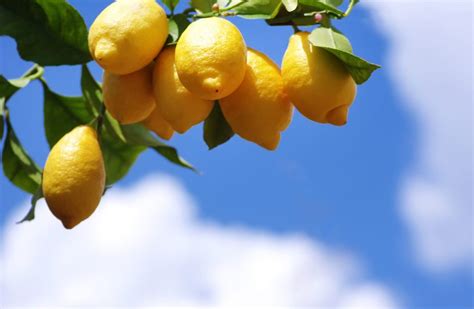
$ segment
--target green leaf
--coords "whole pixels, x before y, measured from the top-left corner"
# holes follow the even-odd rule
[[[104,124],[105,128],[110,135],[124,143],[126,143],[126,139],[123,135],[122,129],[120,124],[117,120],[112,117],[108,111],[106,111],[105,114]]]
[[[354,80],[357,84],[361,84],[368,80],[373,72],[381,66],[368,62],[352,53],[352,48],[348,40],[344,35],[333,28],[320,27],[317,28],[310,34],[309,39],[314,46],[322,48],[334,55],[341,61],[342,61],[346,68],[352,76]]]
[[[189,163],[186,160],[179,156],[178,152],[175,148],[160,142],[157,146],[150,147],[154,150],[169,161],[173,163],[182,167],[190,169],[198,173],[198,170],[197,170]]]
[[[162,0],[163,4],[165,4],[171,12],[173,12],[175,7],[178,5],[179,1],[180,0]]]
[[[6,99],[4,97],[0,97],[0,141],[1,141],[3,137],[4,127],[5,108]]]
[[[29,70],[20,78],[11,80],[7,80],[4,76],[0,75],[0,97],[4,97],[7,101],[16,91],[28,85],[30,81],[31,81],[43,75],[44,70],[42,67],[35,65]]]
[[[7,132],[2,155],[2,163],[5,176],[15,185],[25,191],[34,194],[40,186],[41,180],[41,170],[38,166],[31,158],[20,143],[16,135],[10,122],[7,117],[6,123],[7,125]]]
[[[186,16],[183,14],[176,14],[178,15],[171,16],[168,23],[169,31],[169,36],[167,42],[167,44],[175,44],[181,35],[190,23]]]
[[[44,97],[44,124],[46,136],[50,148],[52,148],[62,136],[69,132],[77,126],[90,123],[94,118],[92,114],[87,110],[84,98],[82,97],[69,97],[60,95],[51,91],[47,85],[43,81]]]
[[[121,128],[124,136],[127,142],[134,145],[140,145],[144,146],[151,147],[158,145],[159,141],[153,136],[147,128],[140,124],[132,124],[128,125],[122,125]]]
[[[282,2],[288,12],[292,12],[297,9],[298,4],[298,0],[282,0]]]
[[[279,10],[276,16],[270,19],[266,19],[266,23],[273,26],[282,25],[308,25],[313,26],[315,22],[313,15],[309,16],[302,16],[306,13],[313,12],[314,8],[306,7],[306,9],[299,5],[296,10],[292,12],[288,12],[287,9],[282,6]]]
[[[22,77],[18,79],[8,80],[0,74],[0,141],[3,137],[6,108],[6,104],[9,98],[20,89],[28,85],[30,81],[40,77],[43,73],[44,69],[37,65],[35,65],[25,73]]]
[[[28,84],[30,80],[28,79],[7,80],[4,76],[0,75],[0,97],[8,98],[12,96],[14,93]]]
[[[191,0],[191,6],[196,9],[199,13],[205,13],[210,12],[212,11],[212,7],[216,2],[217,4],[217,0]]]
[[[35,62],[44,66],[48,65],[79,64],[85,63],[91,60],[88,48],[87,37],[87,29],[81,16],[73,7],[63,0],[0,0],[0,35],[7,35],[13,37],[17,43],[17,47],[21,57],[26,60]]]
[[[180,166],[196,171],[196,170],[192,165],[182,158],[179,155],[176,149],[156,139],[150,132],[147,128],[140,124],[133,124],[131,125],[123,125],[121,128],[126,141],[130,144],[146,146],[151,148],[158,152],[161,155],[171,162]]]
[[[313,11],[326,11],[331,13],[339,17],[342,17],[344,13],[341,10],[337,9],[337,5],[333,5],[339,3],[339,1],[321,0],[299,0],[299,4],[303,6],[307,6],[312,8]]]
[[[34,220],[35,216],[35,211],[37,202],[42,198],[44,197],[41,183],[40,184],[37,190],[32,196],[31,200],[30,201],[31,205],[30,209],[23,219],[16,223],[18,224],[22,223],[26,221],[30,221]]]
[[[320,0],[320,2],[322,2],[328,5],[333,7],[337,7],[341,5],[344,1],[345,0]]]
[[[278,12],[281,6],[282,2],[279,0],[249,0],[236,7],[232,10],[240,16],[244,18],[251,19],[269,19],[274,17]],[[230,6],[234,5],[236,3],[231,3],[227,5]],[[239,2],[242,0],[235,0],[232,2]]]
[[[353,52],[351,44],[347,38],[339,31],[333,27],[330,28],[321,26],[313,30],[310,36],[310,41],[316,46],[320,47],[340,50],[349,53]]]
[[[89,70],[86,64],[83,64],[81,74],[81,88],[83,96],[85,99],[86,105],[89,109],[89,111],[92,115],[97,116],[101,108],[103,99],[101,86],[95,80]]]
[[[106,174],[106,184],[111,185],[123,178],[128,172],[140,154],[142,152],[147,148],[143,146],[136,146],[127,144],[106,131],[103,131],[101,137],[101,147],[104,159]]]
[[[217,100],[213,109],[208,117],[205,121],[204,126],[204,139],[210,150],[228,141],[234,134],[232,129],[224,117],[224,116]]]

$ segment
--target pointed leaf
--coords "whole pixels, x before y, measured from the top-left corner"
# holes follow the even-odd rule
[[[340,10],[339,10],[335,4],[339,3],[339,1],[321,0],[298,0],[299,4],[303,6],[307,6],[312,8],[314,12],[315,11],[326,11],[331,13],[339,17],[342,17],[344,13]]]
[[[73,7],[63,0],[0,0],[0,35],[7,35],[13,37],[16,41],[18,50],[22,58],[29,61],[33,61],[43,66],[48,65],[79,64],[85,63],[91,60],[88,48],[87,39],[87,29],[81,16]]]
[[[127,144],[114,136],[110,135],[107,131],[103,131],[101,137],[101,147],[104,159],[106,174],[106,184],[109,186],[123,178],[128,172],[138,157],[147,147],[137,146]]]
[[[242,0],[234,0],[229,3],[228,2],[226,6],[230,7],[235,5],[240,4],[231,10],[238,14],[241,17],[249,19],[266,19],[273,18],[278,12],[282,4],[281,0],[248,0],[242,3],[241,4]]]
[[[34,220],[35,216],[35,211],[37,202],[42,198],[43,198],[43,192],[41,182],[37,190],[32,196],[32,197],[30,201],[31,205],[30,209],[23,219],[21,219],[18,223],[17,221],[18,224],[22,223],[26,221],[30,221]]]
[[[83,96],[90,111],[94,116],[98,115],[101,107],[103,98],[102,97],[102,91],[101,87],[93,77],[88,68],[86,64],[82,65],[81,78],[81,88]]]
[[[24,87],[28,85],[30,81],[31,81],[43,75],[44,69],[41,67],[35,65],[27,72],[20,78],[17,79],[7,80],[4,76],[0,75],[0,97],[4,97],[8,100],[15,92]]]
[[[341,5],[344,1],[345,0],[318,0],[321,2],[333,7],[337,7]]]
[[[108,111],[106,111],[105,114],[104,125],[105,129],[110,135],[116,139],[120,140],[121,142],[125,143],[127,142],[123,134],[122,129],[120,124],[117,120],[112,117]]]
[[[3,137],[4,127],[5,108],[6,99],[4,97],[0,97],[0,141],[1,141]]]
[[[218,102],[216,102],[213,109],[208,117],[205,121],[204,126],[204,139],[210,150],[228,141],[234,134],[232,129],[224,117]]]
[[[349,40],[339,31],[333,27],[330,28],[321,26],[313,30],[310,35],[310,41],[316,46],[326,48],[335,49],[351,53],[353,52],[351,44]]]
[[[47,85],[43,82],[44,96],[44,124],[46,136],[50,149],[54,146],[60,138],[77,126],[90,123],[94,118],[92,114],[87,110],[84,98],[82,97],[69,97],[60,95],[51,91]]]
[[[179,155],[177,149],[173,147],[160,142],[158,145],[151,147],[154,150],[169,161],[173,163],[182,167],[190,169],[198,173],[199,173],[194,166],[181,157]]]
[[[184,159],[180,157],[176,149],[156,139],[150,132],[150,131],[140,124],[135,124],[131,125],[126,125],[122,126],[122,131],[124,136],[128,143],[136,145],[141,145],[149,147],[155,150],[161,155],[171,162],[183,167],[196,171],[194,167]]]
[[[40,186],[41,180],[41,170],[38,166],[31,158],[20,143],[12,127],[10,122],[7,117],[6,125],[7,123],[7,132],[2,155],[2,163],[5,176],[16,186],[25,191],[34,194]]]
[[[310,42],[315,46],[322,48],[334,55],[341,61],[342,61],[346,68],[352,76],[354,80],[357,84],[361,84],[368,80],[373,72],[381,66],[369,62],[359,57],[355,56],[352,52],[352,48],[347,38],[341,33],[333,28],[319,27],[312,31],[309,37]]]

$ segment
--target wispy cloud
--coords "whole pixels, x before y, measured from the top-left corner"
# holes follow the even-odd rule
[[[388,65],[385,69],[390,73],[406,104],[404,108],[413,114],[417,122],[418,128],[416,161],[402,180],[400,195],[400,212],[411,233],[415,255],[418,261],[425,269],[437,272],[447,271],[471,265],[473,254],[473,235],[472,190],[473,186],[472,135],[472,66],[472,21],[473,11],[471,1],[413,1],[393,0],[381,1],[364,1],[365,5],[373,11],[377,25],[389,38],[391,47],[389,52]]]
[[[44,203],[38,205],[37,221],[17,226],[14,222],[28,206],[20,207],[5,227],[0,263],[3,271],[0,287],[3,306],[93,306],[198,305],[231,306],[240,305],[267,305],[290,306],[304,305],[355,308],[393,308],[397,306],[393,293],[384,285],[370,279],[353,256],[307,238],[302,235],[277,235],[246,227],[224,226],[199,218],[193,200],[176,180],[161,175],[146,179],[130,189],[114,189],[109,191],[95,215],[71,231],[64,230],[59,222],[52,216]]]

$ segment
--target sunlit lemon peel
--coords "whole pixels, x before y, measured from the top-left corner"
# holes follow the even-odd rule
[[[314,121],[322,123],[330,123],[338,126],[343,125],[347,122],[347,116],[349,108],[355,98],[356,92],[356,85],[352,77],[345,67],[342,62],[333,55],[321,48],[313,46],[308,39],[309,32],[299,32],[291,36],[288,47],[284,55],[282,65],[282,75],[286,91],[288,93],[290,100],[301,113],[308,118]]]
[[[43,174],[42,187],[44,197],[50,210],[63,224],[65,228],[70,229],[89,217],[94,212],[98,205],[104,191],[106,175],[103,158],[95,130],[88,126],[79,126],[74,129],[62,137],[54,146],[51,150],[46,161]]]

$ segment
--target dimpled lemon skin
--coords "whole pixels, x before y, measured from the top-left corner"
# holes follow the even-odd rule
[[[63,224],[65,228],[70,229],[74,227],[93,213],[97,207],[104,191],[106,174],[101,150],[97,138],[95,130],[88,126],[79,126],[68,133],[61,138],[52,149],[48,157],[44,168],[42,185],[43,193],[48,206],[51,211]]]
[[[143,122],[143,123],[148,129],[153,131],[154,132],[160,137],[166,140],[170,139],[174,133],[174,131],[170,124],[163,118],[161,111],[157,108],[155,108],[149,116]]]
[[[286,129],[291,121],[293,108],[285,92],[283,83],[278,66],[274,63],[264,54],[249,48],[247,55],[247,70],[243,81],[237,90],[229,96],[220,100],[222,112],[235,133],[246,139],[255,143],[269,150],[273,150],[277,148],[280,140],[280,132]]]
[[[185,88],[179,79],[175,64],[175,47],[166,47],[159,55],[155,63],[153,74],[153,86],[157,107],[164,119],[179,133],[183,133],[193,126],[205,120],[212,110],[214,102],[209,100],[202,99],[192,93]]]
[[[121,0],[112,3],[100,13],[90,28],[88,40],[90,52],[95,61],[104,69],[115,74],[128,74],[138,70],[149,64],[156,56],[163,46],[168,35],[168,23],[165,11],[153,0]]]
[[[246,46],[243,38],[238,28],[228,21],[224,19],[216,17],[204,18],[192,23],[183,33],[178,42],[176,48],[176,67],[180,80],[185,87],[194,94],[203,99],[214,100],[227,96],[237,89],[244,77],[246,65]]]
[[[117,75],[104,70],[103,79],[103,97],[105,106],[111,115],[122,124],[130,124],[140,122],[149,116],[155,107],[155,99],[153,94],[152,81],[152,73],[153,67],[150,65],[140,70],[126,75]]]
[[[353,79],[342,63],[334,56],[321,48],[315,47],[309,42],[308,37],[309,33],[305,32],[298,32],[290,37],[289,45],[284,55],[282,65],[282,76],[285,84],[285,88],[289,96],[291,101],[302,114],[311,120],[322,123],[329,123],[340,126],[346,124],[347,120],[348,109],[354,100],[356,93],[356,85]]]

